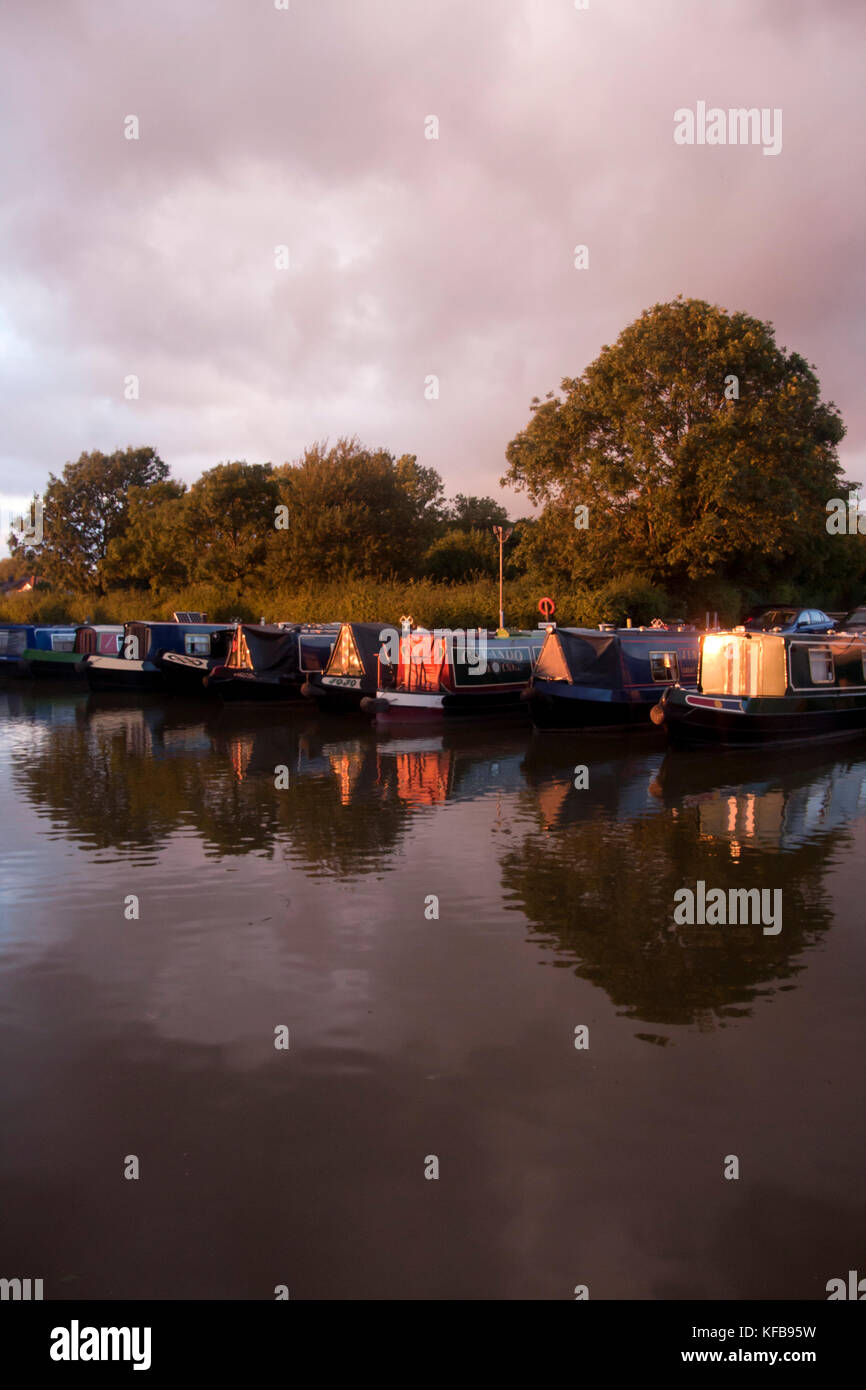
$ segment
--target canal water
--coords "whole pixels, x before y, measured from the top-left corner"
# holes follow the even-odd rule
[[[514,725],[378,733],[364,721],[326,720],[304,709],[232,711],[178,703],[116,703],[10,687],[0,693],[0,1095],[0,1275],[43,1279],[45,1298],[173,1298],[314,1299],[575,1299],[825,1299],[828,1280],[866,1269],[864,1050],[866,743],[775,754],[668,754],[654,731],[633,737],[542,734]],[[675,894],[781,889],[781,925],[675,923]]]

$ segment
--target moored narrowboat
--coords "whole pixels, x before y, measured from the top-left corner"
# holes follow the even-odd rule
[[[537,728],[624,728],[646,724],[661,690],[677,683],[693,685],[696,679],[699,633],[693,626],[656,624],[650,627],[590,629],[550,627],[526,694],[533,722]]]
[[[314,701],[321,710],[331,713],[351,713],[359,710],[363,698],[376,696],[378,687],[378,660],[383,641],[396,630],[383,623],[365,622],[353,622],[342,625],[324,670],[310,673],[301,688],[301,694]]]
[[[521,694],[526,688],[545,637],[545,630],[519,630],[501,636],[482,629],[429,631],[417,629],[397,634],[379,653],[376,697],[363,697],[360,708],[382,723],[435,721],[444,717],[521,713]]]
[[[225,662],[215,667],[206,679],[208,692],[218,695],[225,702],[273,702],[299,699],[302,684],[312,674],[322,672],[329,659],[341,624],[308,625],[294,624],[238,624],[234,631],[231,647]]]
[[[231,624],[204,624],[180,622],[147,622],[135,621],[124,624],[121,647],[117,655],[89,655],[85,663],[85,675],[90,688],[98,692],[145,693],[170,690],[162,665],[162,657],[169,652],[208,659],[221,659],[227,650],[232,628]]]
[[[866,635],[854,632],[833,632],[819,636],[776,633],[736,631],[707,634],[702,638],[697,687],[692,691],[673,686],[653,710],[653,721],[663,726],[672,742],[686,745],[712,744],[735,747],[846,737],[866,731]]]
[[[85,675],[85,662],[90,655],[116,656],[121,648],[123,629],[121,625],[104,625],[82,624],[75,628],[71,650],[64,643],[58,648],[50,650],[26,649],[24,655],[28,675],[35,678],[48,679],[72,679],[83,680]]]
[[[0,678],[25,678],[31,675],[31,658],[50,653],[68,653],[72,651],[75,637],[75,627],[71,625],[8,624],[0,624]]]

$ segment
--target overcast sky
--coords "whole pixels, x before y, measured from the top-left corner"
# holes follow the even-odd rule
[[[4,0],[2,21],[0,259],[0,495],[24,497],[84,450],[153,444],[177,476],[189,481],[222,459],[285,462],[317,439],[348,433],[437,467],[449,490],[498,494],[506,443],[527,421],[530,400],[577,374],[646,307],[682,293],[774,321],[779,344],[807,356],[849,427],[841,452],[847,475],[866,482],[863,271],[864,17],[862,0],[594,0],[583,10],[571,0],[290,0],[286,11],[259,0]],[[706,105],[782,109],[782,152],[766,156],[760,146],[680,146],[674,142],[674,110]],[[125,378],[138,376],[140,399],[124,400]],[[589,248],[589,269],[573,267],[578,243]],[[439,377],[439,399],[425,399],[425,378]],[[274,265],[277,246],[288,246],[288,269]],[[124,138],[129,115],[139,122],[139,139]]]

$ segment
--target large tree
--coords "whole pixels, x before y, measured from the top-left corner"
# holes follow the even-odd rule
[[[491,529],[493,525],[503,525],[508,523],[508,515],[504,506],[489,496],[481,497],[459,493],[446,506],[446,518],[450,527],[466,530],[476,530]]]
[[[507,447],[508,471],[503,481],[522,489],[545,510],[524,541],[528,558],[554,579],[594,585],[624,570],[675,592],[694,592],[706,580],[721,579],[760,590],[779,577],[827,582],[842,551],[826,533],[826,502],[843,490],[836,448],[845,431],[837,407],[821,400],[818,378],[803,357],[777,346],[771,324],[700,301],[680,299],[648,309],[577,378],[563,378],[560,392],[531,402],[532,419]]]
[[[279,470],[282,497],[289,510],[288,529],[273,533],[268,575],[275,584],[296,576],[331,577],[342,575],[383,576],[389,573],[411,574],[417,571],[442,517],[442,482],[436,470],[420,466],[412,454],[395,459],[386,449],[367,450],[356,438],[340,438],[332,448],[323,442],[308,449],[298,463]]]
[[[109,543],[103,570],[106,587],[126,587],[157,590],[184,586],[190,578],[188,534],[185,525],[185,484],[169,479],[144,488],[133,487],[129,490],[127,524],[123,532]]]
[[[77,462],[66,464],[60,477],[50,474],[44,498],[43,540],[36,553],[39,575],[57,586],[81,592],[103,592],[103,568],[109,544],[124,533],[127,523],[130,490],[147,488],[166,479],[169,470],[153,448],[130,448],[107,455],[97,451],[82,454]],[[17,547],[13,537],[9,546],[14,554]]]
[[[266,557],[268,540],[274,531],[280,499],[280,487],[271,464],[251,464],[241,461],[221,464],[205,472],[192,486],[183,501],[183,528],[182,557],[191,579],[226,581],[239,585],[258,576]]]

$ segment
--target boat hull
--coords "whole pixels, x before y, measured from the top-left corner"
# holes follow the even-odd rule
[[[377,693],[375,681],[364,677],[332,676],[323,676],[315,673],[301,686],[301,694],[314,703],[321,712],[333,714],[348,714],[358,712],[361,708],[362,701],[367,697],[375,697]]]
[[[34,649],[26,649],[21,660],[20,675],[32,679],[69,680],[83,680],[84,674],[81,654],[77,652],[45,652]]]
[[[782,697],[716,697],[673,689],[661,701],[653,718],[663,726],[672,744],[687,747],[713,745],[736,748],[759,746],[811,743],[866,735],[866,694],[843,694],[793,695]]]
[[[584,688],[558,683],[535,680],[527,693],[526,700],[533,723],[538,729],[622,729],[648,726],[650,711],[658,699],[659,687],[645,693],[638,691],[638,698],[621,699],[609,691],[594,696]]]
[[[151,661],[95,656],[88,658],[85,664],[85,675],[89,688],[96,692],[128,693],[133,694],[163,691],[167,688],[162,673]]]
[[[380,690],[374,699],[362,699],[361,708],[366,712],[374,715],[377,723],[385,724],[438,722],[447,719],[466,719],[499,715],[525,716],[525,707],[521,699],[522,687],[513,690],[483,693],[474,691],[437,693],[399,692]]]
[[[226,703],[283,703],[302,699],[298,679],[266,679],[250,671],[240,670],[226,674],[227,668],[222,668],[218,673],[214,672],[207,677],[206,690],[210,693],[215,694]]]
[[[216,663],[214,658],[192,656],[180,653],[164,653],[159,660],[159,668],[163,676],[166,688],[175,694],[190,697],[205,697],[208,693],[208,687],[204,682]]]

